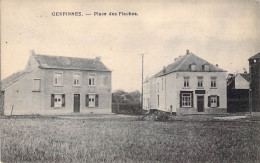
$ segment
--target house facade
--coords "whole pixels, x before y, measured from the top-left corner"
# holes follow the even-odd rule
[[[251,98],[250,103],[252,110],[252,112],[256,114],[260,114],[260,52],[250,58],[249,59],[249,64],[250,78],[250,82]]]
[[[25,69],[8,77],[2,81],[1,89],[4,95],[4,111],[5,115],[14,114],[64,114],[76,112],[85,113],[111,113],[112,98],[111,91],[111,71],[102,63],[98,57],[95,59],[80,58],[56,56],[52,56],[36,54],[32,51],[27,65]]]
[[[167,112],[171,112],[179,114],[211,114],[226,113],[227,111],[226,77],[226,71],[214,65],[209,63],[203,59],[198,57],[192,53],[187,50],[186,55],[182,56],[178,58],[171,64],[163,68],[163,70],[153,76],[144,83],[144,87],[146,88],[149,93],[149,104],[145,103],[144,108],[152,109],[156,109]]]

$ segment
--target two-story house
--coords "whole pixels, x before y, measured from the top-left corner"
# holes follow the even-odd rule
[[[226,77],[226,71],[218,67],[195,55],[187,50],[186,55],[180,57],[175,59],[173,63],[165,67],[159,72],[153,76],[144,83],[144,87],[148,85],[151,87],[145,87],[150,89],[149,100],[149,104],[145,103],[144,108],[152,109],[156,109],[167,112],[171,112],[179,114],[187,114],[206,113],[211,114],[226,113],[227,111]]]
[[[12,114],[64,114],[76,112],[85,113],[91,112],[96,113],[111,113],[112,98],[111,93],[111,71],[101,62],[99,57],[93,59],[69,57],[34,54],[34,51],[31,51],[31,55],[25,69],[8,77],[1,82],[1,90],[4,95],[4,111],[5,115]]]

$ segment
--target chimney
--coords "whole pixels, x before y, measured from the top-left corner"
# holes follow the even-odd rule
[[[101,60],[101,57],[99,56],[95,58],[98,62],[99,61]]]
[[[186,55],[189,54],[189,49],[186,50]]]
[[[35,55],[35,51],[34,50],[30,50],[30,55]]]
[[[215,65],[218,67],[218,64]]]
[[[163,69],[163,73],[166,73],[166,67],[164,65]]]

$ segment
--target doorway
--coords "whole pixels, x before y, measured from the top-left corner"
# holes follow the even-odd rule
[[[74,112],[80,112],[80,94],[74,94]]]
[[[204,110],[204,96],[197,96],[197,104],[198,112],[203,112]]]

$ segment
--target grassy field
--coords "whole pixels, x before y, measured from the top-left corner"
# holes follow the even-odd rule
[[[115,115],[114,117],[104,118],[98,116],[83,118],[85,117],[73,118],[53,118],[49,117],[41,118],[25,118],[21,117],[8,119],[1,119],[1,158],[2,162],[259,162],[260,160],[260,136],[259,138],[260,129],[259,122],[219,121],[206,120],[194,121],[181,120],[170,122],[141,121],[134,117],[119,117]]]

